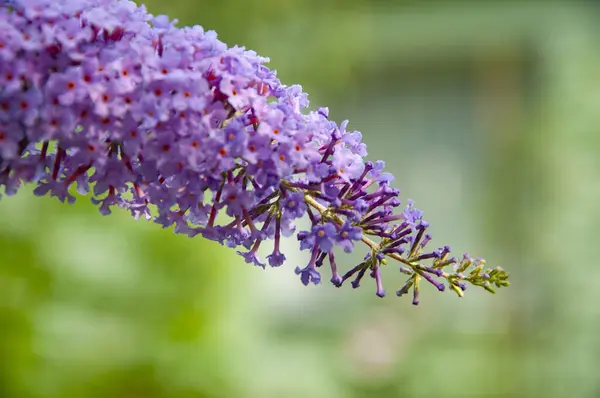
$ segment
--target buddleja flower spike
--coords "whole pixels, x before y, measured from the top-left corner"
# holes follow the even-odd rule
[[[333,285],[340,287],[349,280],[356,289],[367,274],[374,280],[377,296],[385,296],[381,273],[389,258],[401,263],[400,271],[408,276],[407,283],[396,292],[399,297],[412,291],[414,305],[419,302],[420,283],[424,280],[443,292],[448,287],[461,296],[469,283],[490,290],[508,285],[507,274],[500,268],[484,270],[485,261],[464,255],[461,260],[451,256],[449,246],[433,250],[427,248],[431,238],[421,212],[410,203],[402,209],[398,190],[392,187],[393,176],[383,172],[384,162],[365,162],[366,147],[359,132],[346,130],[347,122],[338,125],[329,119],[327,107],[309,112],[307,96],[298,85],[284,86],[264,64],[269,60],[243,48],[225,46],[214,33],[199,26],[179,28],[165,16],[155,17],[133,2],[113,0],[0,0],[0,183],[7,195],[14,195],[24,183],[34,183],[36,195],[49,195],[72,204],[76,200],[69,188],[76,185],[79,195],[90,194],[102,214],[110,214],[114,206],[128,210],[136,219],[142,217],[189,236],[201,235],[231,247],[244,246],[246,251],[238,251],[248,263],[265,268],[257,250],[269,240],[274,242],[272,253],[265,258],[270,266],[278,267],[287,260],[280,247],[281,236],[294,234],[296,220],[306,217],[312,222],[309,230],[297,232],[300,249],[310,251],[309,264],[295,269],[303,284],[321,283],[321,266],[328,261]],[[354,251],[363,242],[368,250],[362,262],[346,272],[339,270],[333,250],[337,247],[346,253]]]

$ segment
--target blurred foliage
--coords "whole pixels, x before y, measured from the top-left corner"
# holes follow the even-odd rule
[[[301,286],[292,268],[306,260],[291,241],[283,244],[290,262],[280,269],[261,270],[247,266],[230,251],[211,242],[181,237],[119,212],[103,218],[84,197],[73,207],[26,192],[0,201],[0,397],[469,397],[599,397],[598,289],[596,232],[600,223],[597,207],[600,197],[598,107],[600,103],[598,9],[590,2],[451,2],[340,0],[148,1],[149,10],[216,30],[226,43],[243,45],[271,58],[285,84],[302,83],[315,105],[328,105],[335,120],[351,119],[350,127],[362,130],[372,159],[385,159],[397,178],[396,185],[417,202],[434,227],[434,242],[452,244],[457,251],[468,249],[511,272],[513,287],[493,297],[470,289],[463,300],[426,290],[420,308],[412,308],[409,300],[376,298],[373,291]],[[403,281],[389,266],[386,287],[391,291]]]
[[[0,286],[1,296],[0,337],[0,396],[161,396],[167,391],[184,397],[187,389],[209,396],[220,396],[223,370],[221,356],[215,343],[221,335],[219,316],[227,313],[227,300],[213,301],[215,295],[225,294],[231,289],[228,277],[234,270],[215,254],[207,256],[211,243],[177,239],[169,230],[156,230],[152,224],[134,222],[127,214],[115,214],[105,218],[96,213],[95,208],[82,197],[74,207],[34,197],[30,191],[3,201],[1,210],[0,247],[2,254]],[[188,373],[191,367],[202,371],[203,377],[198,379]]]

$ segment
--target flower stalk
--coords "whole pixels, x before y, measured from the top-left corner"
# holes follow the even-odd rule
[[[338,124],[330,120],[327,107],[312,110],[300,86],[284,86],[264,64],[269,60],[241,47],[229,47],[218,40],[216,34],[199,26],[180,28],[166,17],[149,15],[144,7],[126,0],[17,0],[0,2],[0,185],[6,195],[14,195],[23,184],[35,184],[34,194],[55,196],[63,202],[73,203],[72,186],[82,195],[89,195],[104,216],[116,208],[128,210],[136,220],[142,216],[178,233],[193,237],[200,235],[232,248],[243,247],[248,251],[237,251],[247,263],[266,268],[257,251],[272,241],[273,252],[266,257],[270,266],[277,267],[287,262],[280,245],[282,237],[294,235],[298,219],[309,217],[311,229],[295,233],[301,250],[311,251],[309,264],[295,269],[303,284],[321,283],[321,265],[329,260],[332,284],[339,287],[352,276],[354,289],[368,276],[374,280],[376,296],[385,297],[382,274],[390,258],[401,263],[400,272],[409,275],[406,284],[396,293],[399,297],[413,290],[413,304],[419,304],[421,279],[443,292],[448,287],[462,298],[468,283],[491,291],[508,285],[508,275],[500,268],[484,270],[485,261],[464,255],[462,261],[450,256],[450,248],[425,249],[431,240],[423,213],[410,202],[400,211],[399,190],[391,186],[393,175],[384,172],[385,162],[367,162],[367,149],[360,132],[347,130],[348,121]],[[339,270],[334,252],[339,249],[350,254],[361,241],[367,246],[363,262],[345,272]]]

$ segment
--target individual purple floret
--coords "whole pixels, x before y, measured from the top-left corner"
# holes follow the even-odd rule
[[[394,176],[384,171],[384,161],[366,162],[367,150],[360,132],[347,130],[347,120],[339,125],[329,119],[329,109],[308,110],[308,98],[299,85],[284,86],[264,64],[269,60],[239,46],[229,47],[217,39],[216,33],[198,26],[179,28],[165,16],[151,16],[144,7],[124,0],[0,0],[0,184],[6,196],[15,195],[24,183],[33,183],[36,196],[55,196],[63,202],[74,203],[76,194],[89,195],[102,214],[110,214],[116,207],[129,211],[135,219],[144,217],[189,237],[200,235],[230,247],[244,246],[239,252],[247,262],[265,268],[258,252],[266,247],[269,266],[278,267],[287,260],[279,248],[282,237],[292,235],[300,218],[311,222],[310,230],[298,232],[299,249],[312,251],[308,265],[295,269],[303,284],[321,283],[320,267],[327,261],[331,269],[331,283],[338,287],[352,277],[352,287],[358,287],[366,275],[374,280],[377,297],[385,296],[381,272],[390,258],[402,262],[401,272],[409,277],[398,296],[413,291],[413,303],[417,305],[422,278],[442,292],[447,286],[461,297],[469,282],[493,292],[495,287],[508,286],[507,275],[501,268],[483,270],[484,260],[450,257],[450,247],[428,251],[429,225],[412,202],[400,210],[399,190],[391,186]],[[354,252],[359,241],[366,245],[365,261],[345,272],[338,269],[335,251]]]
[[[292,219],[301,218],[305,214],[306,210],[306,206],[302,192],[290,192],[286,197],[281,200],[282,216],[288,218]]]
[[[360,241],[362,238],[362,228],[354,226],[349,222],[345,222],[340,229],[336,236],[336,242],[345,252],[349,253],[353,251],[354,245],[353,241]]]

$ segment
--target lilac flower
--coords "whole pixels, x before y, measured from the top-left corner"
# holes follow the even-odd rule
[[[308,265],[304,268],[296,267],[295,272],[296,274],[300,275],[301,281],[305,286],[311,282],[316,285],[320,283],[321,279],[321,275],[316,269],[316,261],[319,250],[316,244],[313,249],[311,258]]]
[[[318,249],[324,252],[329,252],[332,250],[335,239],[337,235],[336,229],[334,225],[330,223],[326,223],[324,224],[320,224],[313,226],[311,232],[307,234],[304,240],[308,245],[316,245]]]
[[[285,262],[286,258],[284,254],[277,250],[267,256],[267,260],[268,260],[270,266],[275,267],[281,266],[284,262]]]
[[[331,283],[338,287],[353,276],[352,286],[356,288],[367,273],[375,280],[377,297],[385,296],[381,272],[389,258],[405,264],[400,270],[410,278],[397,294],[401,296],[413,290],[413,304],[418,304],[421,278],[443,291],[446,285],[461,297],[469,282],[490,291],[508,285],[506,272],[500,269],[483,270],[485,262],[465,255],[460,262],[450,255],[450,248],[427,250],[431,237],[422,211],[410,203],[400,212],[399,190],[391,187],[393,176],[384,172],[385,162],[366,162],[367,149],[360,131],[347,131],[347,120],[338,125],[329,119],[328,108],[308,109],[308,98],[299,85],[284,86],[264,64],[269,60],[241,47],[229,47],[217,39],[216,33],[198,26],[181,28],[165,16],[152,16],[129,0],[18,0],[0,2],[0,186],[8,196],[15,194],[26,182],[35,185],[34,194],[54,196],[65,203],[76,201],[69,188],[76,183],[79,195],[89,195],[102,214],[110,214],[115,207],[129,211],[135,219],[143,217],[184,236],[201,236],[231,247],[244,246],[248,251],[237,251],[249,263],[266,268],[256,253],[266,240],[274,240],[273,250],[266,260],[275,268],[287,261],[280,249],[281,238],[293,235],[298,219],[308,218],[311,230],[297,233],[301,251],[311,249],[311,258],[306,268],[295,268],[303,284],[321,283],[319,268],[327,258],[331,268]],[[349,254],[359,240],[367,244],[365,260],[341,275],[333,251],[336,244]]]
[[[24,130],[18,124],[14,123],[6,124],[0,123],[0,157],[6,160],[10,160],[18,157],[18,152],[19,144],[25,137]]]
[[[343,248],[345,252],[349,253],[353,251],[354,245],[353,241],[358,241],[362,239],[362,229],[359,227],[354,227],[347,221],[341,228],[336,238],[336,243]]]
[[[258,247],[255,250],[254,248],[247,252],[243,252],[239,251],[237,253],[243,257],[244,257],[246,263],[251,263],[264,269],[265,265],[260,259],[257,255],[256,250]]]
[[[332,163],[341,178],[347,182],[358,177],[364,169],[364,161],[362,157],[354,152],[350,149],[344,146],[342,146],[336,150],[332,159]]]
[[[346,120],[341,123],[340,128],[342,139],[348,146],[352,152],[358,155],[363,158],[367,156],[367,150],[366,145],[362,141],[362,134],[358,131],[354,131],[351,133],[346,133],[346,128],[349,122]]]
[[[287,195],[281,202],[282,211],[284,216],[288,218],[294,219],[302,217],[306,211],[306,206],[303,195],[298,192],[294,192]]]
[[[253,200],[254,198],[250,192],[246,191],[240,191],[238,187],[234,185],[227,185],[223,191],[223,199],[222,206],[227,206],[227,214],[230,216],[239,216],[243,214],[244,209],[250,208],[253,204]]]
[[[408,224],[412,226],[416,226],[422,219],[423,215],[422,211],[414,207],[414,200],[409,200],[408,204],[405,209],[402,215],[404,219]]]
[[[315,285],[320,283],[321,278],[320,273],[316,270],[314,265],[309,264],[307,267],[303,268],[298,267],[295,269],[295,273],[301,276],[301,281],[304,285],[308,285],[311,281]]]

